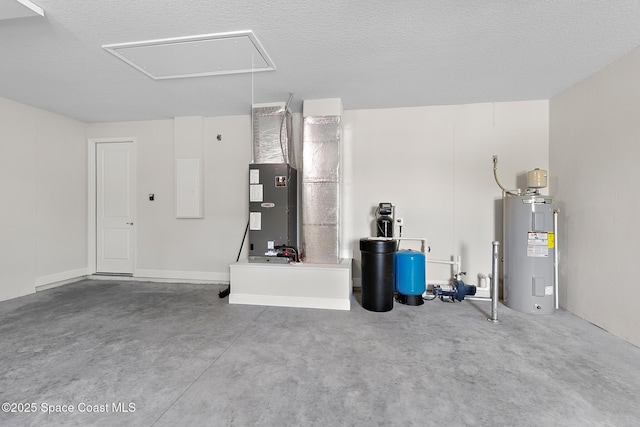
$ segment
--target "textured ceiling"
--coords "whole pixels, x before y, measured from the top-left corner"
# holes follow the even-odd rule
[[[293,111],[300,111],[303,99],[341,97],[346,110],[498,101],[548,99],[622,56],[640,45],[640,0],[397,0],[342,1],[272,0],[134,0],[91,1],[83,0],[32,0],[45,10],[45,17],[20,18],[0,21],[0,96],[87,122],[145,120],[197,115],[210,116],[249,114],[251,102],[285,102],[293,92]],[[274,71],[246,74],[155,81],[106,52],[101,45],[252,29],[278,68]]]

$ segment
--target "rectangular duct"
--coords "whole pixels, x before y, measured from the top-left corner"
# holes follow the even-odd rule
[[[340,144],[341,136],[341,116],[304,116],[303,131],[302,156],[303,160],[302,175],[302,245],[306,263],[338,263],[340,259]]]
[[[292,147],[292,116],[285,103],[271,103],[269,104],[254,104],[252,110],[253,142],[253,162],[257,164],[269,164],[286,163],[295,168],[295,158]]]

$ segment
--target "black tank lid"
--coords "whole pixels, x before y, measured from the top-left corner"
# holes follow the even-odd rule
[[[360,249],[361,251],[377,253],[386,253],[395,252],[397,248],[398,241],[393,239],[385,238],[372,238],[364,238],[360,239]]]

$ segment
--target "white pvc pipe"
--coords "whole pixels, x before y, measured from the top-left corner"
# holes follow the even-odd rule
[[[465,296],[464,300],[477,301],[491,301],[493,300],[489,297],[483,297],[469,296]],[[489,320],[491,320],[490,318]]]
[[[490,277],[482,273],[478,273],[478,283],[477,288],[480,289],[485,289],[490,288],[489,282],[490,278]]]
[[[427,251],[427,239],[425,238],[415,238],[403,237],[399,237],[394,240],[403,241],[401,240],[412,241],[421,241],[421,252],[425,253],[426,255]]]
[[[457,260],[446,260],[430,259],[427,261],[431,263],[442,264],[451,265],[455,267],[455,273],[458,274],[461,272],[461,256],[457,256]]]
[[[458,262],[457,261],[449,260],[445,260],[429,259],[430,264],[431,263],[444,264],[453,265],[457,265]]]

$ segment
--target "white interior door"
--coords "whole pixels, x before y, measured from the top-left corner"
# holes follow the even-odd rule
[[[133,179],[134,173],[133,146],[131,142],[96,143],[96,273],[133,274],[134,266],[134,196]]]

